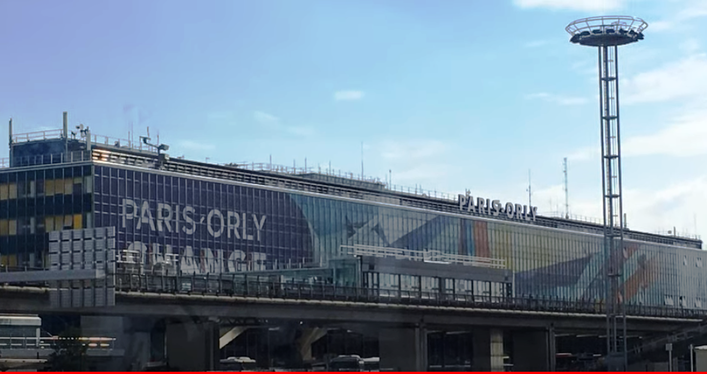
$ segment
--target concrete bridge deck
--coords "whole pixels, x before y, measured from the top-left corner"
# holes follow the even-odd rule
[[[49,302],[49,289],[42,287],[27,287],[5,286],[0,288],[0,313],[48,313],[94,315],[181,317],[257,318],[262,319],[320,321],[324,323],[354,322],[393,325],[414,325],[422,322],[431,326],[490,326],[516,328],[553,328],[558,331],[564,330],[603,331],[605,327],[605,315],[598,313],[587,313],[572,311],[549,311],[505,309],[500,305],[479,304],[474,306],[414,305],[402,303],[329,300],[226,295],[180,294],[149,292],[139,292],[121,291],[116,293],[116,306],[97,308],[51,308]],[[701,322],[702,319],[690,317],[628,316],[628,331],[643,332],[667,332]]]

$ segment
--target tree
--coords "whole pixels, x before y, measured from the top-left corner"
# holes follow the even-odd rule
[[[71,327],[64,331],[53,344],[54,351],[49,357],[47,362],[49,371],[84,371],[85,361],[85,357],[87,348],[80,340],[81,334],[80,329]]]

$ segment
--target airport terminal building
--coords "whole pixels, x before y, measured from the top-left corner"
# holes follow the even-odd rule
[[[123,264],[130,261],[147,270],[160,266],[182,274],[256,274],[385,290],[437,292],[441,294],[492,298],[519,297],[584,302],[601,302],[604,296],[603,272],[607,261],[603,249],[603,228],[599,225],[571,220],[539,216],[535,207],[471,195],[447,196],[395,191],[379,181],[348,178],[330,173],[260,164],[219,165],[172,158],[155,146],[94,136],[87,131],[72,137],[65,122],[63,130],[26,134],[11,134],[10,156],[0,169],[0,264],[5,270],[48,269],[48,233],[56,230],[103,227],[116,229],[115,246]],[[692,309],[707,309],[707,276],[700,240],[625,230],[622,279],[626,304]]]

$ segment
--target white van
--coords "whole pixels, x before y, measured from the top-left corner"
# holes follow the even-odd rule
[[[251,358],[247,357],[228,357],[228,358],[220,360],[220,366],[219,371],[232,371],[236,372],[251,371],[257,371],[257,365],[256,361]]]

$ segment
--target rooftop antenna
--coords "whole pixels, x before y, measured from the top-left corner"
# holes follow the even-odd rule
[[[531,175],[531,171],[529,168],[528,177],[528,186],[527,193],[528,191],[529,209],[532,205],[532,194]]]
[[[364,155],[363,140],[361,143],[361,177],[363,180],[364,172]]]
[[[565,218],[569,220],[569,214],[568,193],[568,168],[567,157],[565,157],[563,161],[564,183],[565,205]]]
[[[9,166],[13,166],[12,163],[12,159],[13,151],[12,153],[13,141],[13,122],[12,118],[10,118],[9,123],[9,154],[10,158],[9,159]]]
[[[63,113],[63,131],[62,135],[64,139],[64,152],[68,154],[68,138],[69,134],[68,125],[68,114],[65,110]]]

